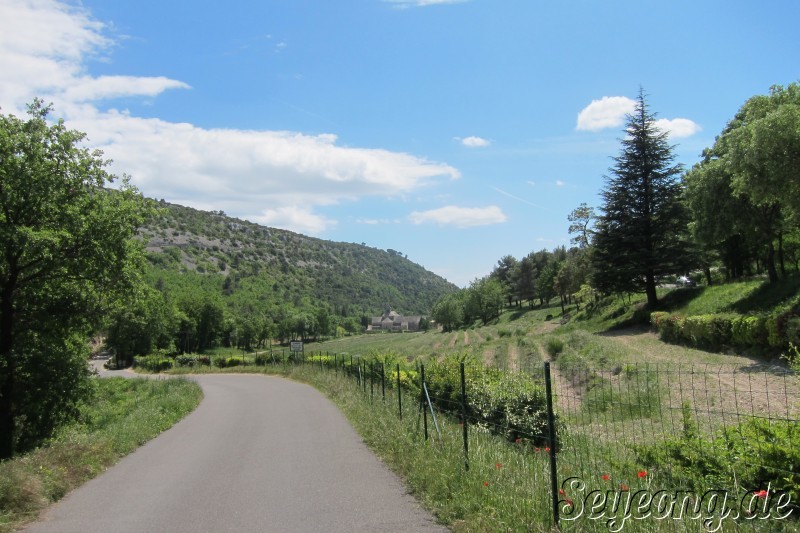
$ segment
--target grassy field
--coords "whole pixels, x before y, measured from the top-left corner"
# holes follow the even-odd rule
[[[115,463],[120,458],[173,425],[196,407],[202,398],[202,392],[196,383],[182,379],[157,380],[111,378],[95,380],[96,393],[93,401],[82,408],[81,421],[60,431],[49,444],[30,453],[0,463],[0,532],[9,532],[28,521],[35,519],[40,510]]]

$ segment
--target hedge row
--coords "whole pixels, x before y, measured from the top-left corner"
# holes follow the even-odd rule
[[[658,331],[662,340],[673,343],[683,343],[698,347],[717,350],[728,346],[747,347],[769,347],[784,350],[791,344],[800,345],[800,316],[793,310],[769,315],[747,315],[713,314],[684,317],[664,312],[653,312],[650,316],[651,325]]]
[[[472,426],[479,430],[500,435],[511,441],[523,440],[538,443],[546,443],[548,433],[545,391],[542,382],[526,374],[506,372],[494,367],[488,367],[476,361],[465,361],[465,383],[468,417]],[[438,410],[447,412],[458,418],[462,413],[460,366],[460,357],[452,356],[440,361],[431,361],[425,364],[425,382],[432,402]],[[386,374],[386,385],[395,388],[399,377],[396,365],[400,364],[399,376],[400,386],[412,397],[419,398],[421,394],[419,368],[408,368],[407,363],[388,357],[382,359],[391,359],[390,363],[381,367],[381,360],[372,357],[363,359],[360,369],[362,379],[380,382],[382,367]],[[351,365],[349,360],[339,360],[338,364],[348,373],[355,376],[359,374],[358,359],[354,359]],[[333,364],[333,357],[315,355],[306,359],[313,364],[329,366]]]

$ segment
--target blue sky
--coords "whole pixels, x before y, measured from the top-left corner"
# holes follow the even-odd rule
[[[641,86],[675,146],[677,160],[690,168],[748,97],[800,80],[800,3],[793,1],[589,1],[543,2],[531,0],[272,0],[223,2],[88,0],[64,3],[53,0],[0,0],[0,109],[19,115],[35,95],[54,103],[56,116],[89,135],[89,143],[113,159],[112,172],[126,173],[146,196],[204,209],[224,210],[229,215],[326,239],[392,249],[461,286],[489,273],[499,258],[569,244],[567,214],[582,202],[596,206],[612,156],[618,155],[624,118]]]

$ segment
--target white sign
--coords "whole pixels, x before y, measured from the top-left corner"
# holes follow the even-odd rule
[[[290,341],[290,351],[293,352],[303,352],[303,342],[301,341]]]

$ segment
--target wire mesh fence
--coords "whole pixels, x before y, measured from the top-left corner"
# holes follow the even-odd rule
[[[728,524],[770,531],[800,531],[800,375],[778,366],[731,367],[702,365],[625,364],[606,369],[580,364],[545,363],[527,368],[525,372],[505,372],[491,367],[447,361],[411,366],[340,354],[316,353],[292,360],[348,375],[370,401],[396,405],[397,419],[416,417],[420,440],[431,440],[440,446],[463,446],[464,470],[470,470],[470,446],[476,434],[493,434],[520,452],[520,457],[540,471],[534,492],[548,491],[553,521],[563,528],[587,529],[587,524],[609,529],[622,528],[629,519],[660,521],[656,530],[671,530],[693,518],[699,530],[714,530]],[[444,436],[440,426],[459,424],[456,443],[453,431]]]

